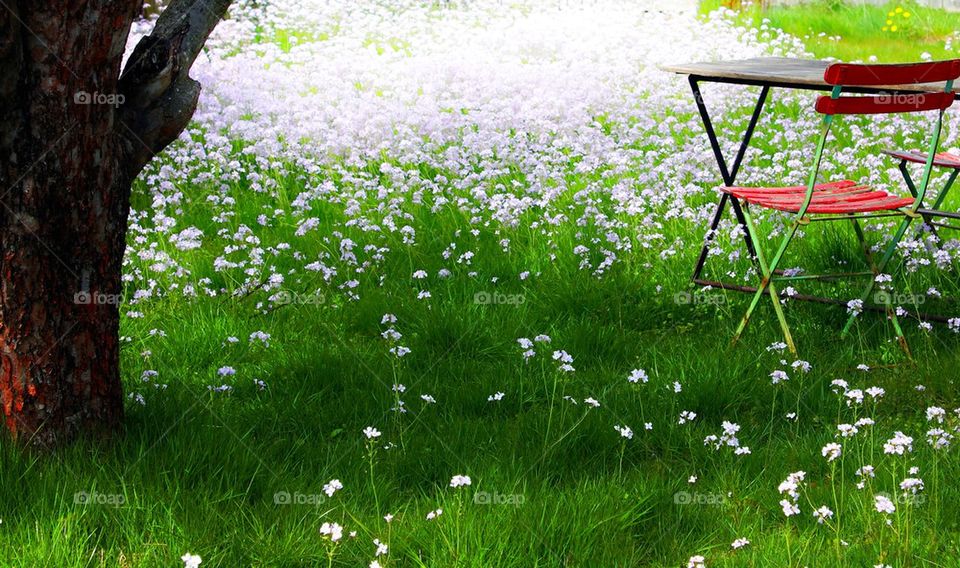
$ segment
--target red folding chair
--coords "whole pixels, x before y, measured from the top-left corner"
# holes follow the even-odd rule
[[[867,302],[875,284],[874,277],[883,272],[913,219],[917,218],[931,178],[943,125],[943,113],[954,102],[953,83],[960,75],[960,60],[903,65],[873,65],[833,64],[825,71],[825,82],[834,87],[831,95],[819,97],[815,110],[824,115],[822,132],[817,145],[813,167],[807,186],[763,188],[726,187],[721,190],[741,201],[748,231],[756,249],[756,259],[761,272],[760,284],[735,334],[734,343],[740,338],[763,295],[769,294],[790,352],[797,352],[783,312],[776,284],[783,281],[834,278],[841,276],[871,277],[861,299]],[[830,183],[818,183],[822,159],[832,124],[837,116],[909,113],[907,112],[940,111],[932,130],[929,151],[924,157],[925,170],[919,187],[914,188],[915,197],[901,197],[848,180]],[[776,272],[786,250],[800,227],[814,221],[850,221],[872,270],[838,275],[789,275]],[[795,214],[779,247],[768,263],[762,250],[764,239],[760,238],[750,211],[751,206],[778,210]],[[879,261],[875,263],[858,220],[878,217],[898,217],[903,218]],[[888,86],[946,82],[944,92],[840,97],[845,88]],[[909,351],[889,295],[883,294],[885,310],[905,351]],[[854,311],[843,330],[843,335],[847,334],[857,315]]]
[[[937,196],[933,206],[919,210],[931,232],[937,234],[936,227],[942,227],[950,229],[960,229],[960,227],[939,222],[932,220],[937,217],[946,217],[960,220],[960,213],[941,211],[941,207],[960,174],[960,155],[943,152],[936,155],[933,164],[935,168],[949,170],[950,173],[946,183]],[[908,163],[919,164],[926,164],[927,155],[918,151],[903,151],[885,150],[884,153],[900,160],[899,169],[908,188],[915,197],[917,196],[917,189],[908,168]]]

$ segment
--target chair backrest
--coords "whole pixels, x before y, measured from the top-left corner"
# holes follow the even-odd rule
[[[817,112],[828,115],[847,114],[887,114],[938,110],[943,111],[954,103],[953,82],[960,77],[960,59],[925,63],[885,65],[833,64],[827,68],[824,77],[826,83],[835,87],[833,95],[819,97],[816,106]],[[926,92],[887,94],[839,98],[840,91],[845,87],[877,87],[946,82],[946,88],[940,92]]]
[[[811,201],[819,174],[825,147],[835,115],[865,114],[888,114],[939,110],[939,115],[933,126],[929,149],[922,180],[918,187],[915,201],[911,208],[914,214],[922,204],[932,176],[934,160],[938,148],[943,126],[944,111],[952,105],[955,97],[954,81],[960,78],[960,60],[943,61],[911,64],[883,65],[833,64],[825,70],[824,81],[833,87],[831,95],[820,97],[816,104],[816,111],[824,115],[824,127],[816,150],[814,166],[809,179],[806,197],[797,215],[803,218]],[[897,86],[924,84],[922,83],[946,83],[938,92],[896,90]],[[881,92],[877,95],[840,97],[844,89],[858,87]],[[882,93],[886,90],[896,92]]]
[[[825,72],[825,80],[829,85],[856,86],[886,86],[910,84],[944,82],[960,78],[960,59],[943,61],[906,64],[876,64],[870,65],[841,63],[830,65]]]

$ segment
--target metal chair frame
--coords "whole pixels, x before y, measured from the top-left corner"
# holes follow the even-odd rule
[[[796,207],[785,207],[783,200],[793,195],[794,201],[801,188],[776,188],[765,194],[764,189],[726,187],[722,191],[743,200],[742,213],[754,250],[761,279],[747,310],[736,331],[733,342],[737,342],[745,330],[763,295],[769,295],[788,348],[796,355],[797,350],[783,310],[777,283],[797,280],[834,279],[841,277],[871,277],[860,298],[866,305],[876,285],[876,276],[883,274],[913,220],[923,216],[921,208],[928,189],[942,132],[944,111],[953,103],[953,82],[960,77],[960,59],[954,61],[907,65],[868,65],[834,64],[826,70],[825,79],[833,88],[831,95],[822,97],[817,102],[817,111],[825,115],[815,154],[814,163],[803,198],[776,252],[768,260],[762,249],[762,240],[750,209],[750,199],[741,199],[745,195],[764,208],[791,210]],[[837,115],[890,114],[938,110],[938,116],[931,133],[928,154],[919,186],[910,181],[908,187],[914,196],[912,200],[889,200],[887,193],[877,197],[876,207],[908,201],[912,203],[886,209],[869,209],[869,203],[857,205],[844,199],[843,190],[852,193],[870,192],[868,188],[852,187],[838,188],[838,184],[817,185],[829,135]],[[786,275],[776,272],[786,251],[800,228],[814,221],[850,221],[871,271],[826,275]],[[914,95],[914,99],[881,96],[841,97],[845,87],[917,83],[945,81],[944,93]],[[859,220],[898,216],[901,221],[879,259],[875,259],[866,240]],[[893,326],[900,344],[909,356],[910,352],[890,295],[882,295],[884,311]],[[838,214],[830,214],[833,191],[840,191]],[[849,317],[841,335],[846,337],[859,314],[854,312]],[[827,196],[812,210],[811,206],[819,196]],[[941,204],[946,192],[941,192],[936,204]],[[850,203],[847,211],[842,203]]]

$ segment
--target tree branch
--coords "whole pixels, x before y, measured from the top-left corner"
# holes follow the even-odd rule
[[[177,138],[190,122],[197,105],[201,89],[200,83],[192,79],[185,72],[176,82],[171,85],[155,105],[137,112],[122,113],[120,133],[127,141],[128,166],[130,170],[131,178],[136,176],[151,159]]]
[[[187,74],[213,30],[226,13],[233,0],[173,0],[159,17],[152,34],[142,39],[135,49],[121,75],[119,89],[126,99],[118,113],[119,125],[118,132],[126,140],[131,178],[136,176],[150,160],[178,137],[188,124],[196,108],[201,86]]]
[[[169,38],[176,34],[185,22],[189,27],[180,49],[182,60],[182,70],[188,71],[202,49],[208,37],[226,13],[233,0],[173,0],[160,16],[152,35]]]

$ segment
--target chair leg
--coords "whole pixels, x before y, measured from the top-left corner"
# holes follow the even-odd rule
[[[907,342],[900,326],[898,317],[889,295],[885,294],[881,296],[885,309],[885,313],[892,323],[898,338],[898,341],[908,356],[912,358]],[[851,216],[851,221],[856,235],[872,272],[875,277],[880,274],[882,269],[874,262],[872,251],[866,241],[865,236],[856,218]],[[864,302],[869,296],[869,291],[864,299]],[[871,280],[871,288],[875,281]],[[846,327],[842,334],[846,334]]]
[[[912,196],[916,198],[918,194],[916,186],[911,176],[907,167],[907,160],[902,160],[899,165],[899,169]]]
[[[865,236],[856,217],[851,214],[850,219],[856,236],[868,263],[876,276],[877,272],[873,259],[873,255],[866,241]]]
[[[793,355],[797,355],[797,350],[795,345],[781,305],[781,300],[777,288],[771,280],[768,286],[768,292],[771,297],[773,303],[773,307],[776,314],[789,350]]]
[[[859,226],[854,219],[855,228],[859,240],[867,252],[868,260],[875,275],[881,274],[893,256],[899,243],[905,234],[912,220],[910,216],[906,216],[902,222],[878,263],[874,264],[867,245]],[[910,357],[910,351],[890,298],[885,296],[884,301],[887,315],[894,327],[898,341],[906,353]],[[851,314],[846,323],[841,333],[841,337],[847,337],[851,328],[857,317],[857,314]],[[875,279],[871,279],[861,297],[862,302],[867,302],[876,284]]]
[[[908,164],[907,160],[902,160],[899,165],[899,169],[906,184],[911,194],[914,198],[918,198],[918,191],[916,185],[911,176],[907,164]],[[929,227],[930,231],[935,237],[939,238],[936,228],[932,223],[932,218],[928,216],[924,216],[924,224]],[[941,197],[945,197],[947,191],[952,184],[952,180],[947,186],[943,192],[941,192]],[[932,209],[936,209],[935,205]]]
[[[960,169],[955,169],[950,175],[946,184],[940,192],[930,210],[938,210],[948,195],[950,190],[960,175]],[[918,193],[916,185],[911,176],[907,167],[907,160],[902,160],[899,166],[899,169],[909,190],[914,197],[917,197]],[[936,227],[932,223],[932,216],[924,216],[924,222],[929,228],[932,234],[939,237]]]
[[[896,313],[895,307],[889,294],[884,294],[882,297],[885,308],[886,314],[890,320],[894,328],[898,342],[908,358],[912,360],[912,355],[907,341],[900,325],[898,317]]]
[[[745,330],[749,322],[751,315],[759,303],[760,300],[766,291],[768,280],[764,269],[763,279],[761,285],[756,291],[746,312],[740,322],[731,343],[736,344]]]
[[[754,295],[750,304],[735,333],[732,343],[736,343],[748,325],[751,315],[758,305],[765,292],[770,296],[786,342],[791,353],[796,354],[797,352],[790,330],[785,318],[776,286],[772,279],[785,250],[795,234],[798,226],[796,222],[789,230],[776,254],[773,258],[770,265],[767,264],[762,250],[762,243],[758,236],[752,219],[746,206],[743,211],[750,237],[754,244],[757,258],[761,273],[761,283]]]

